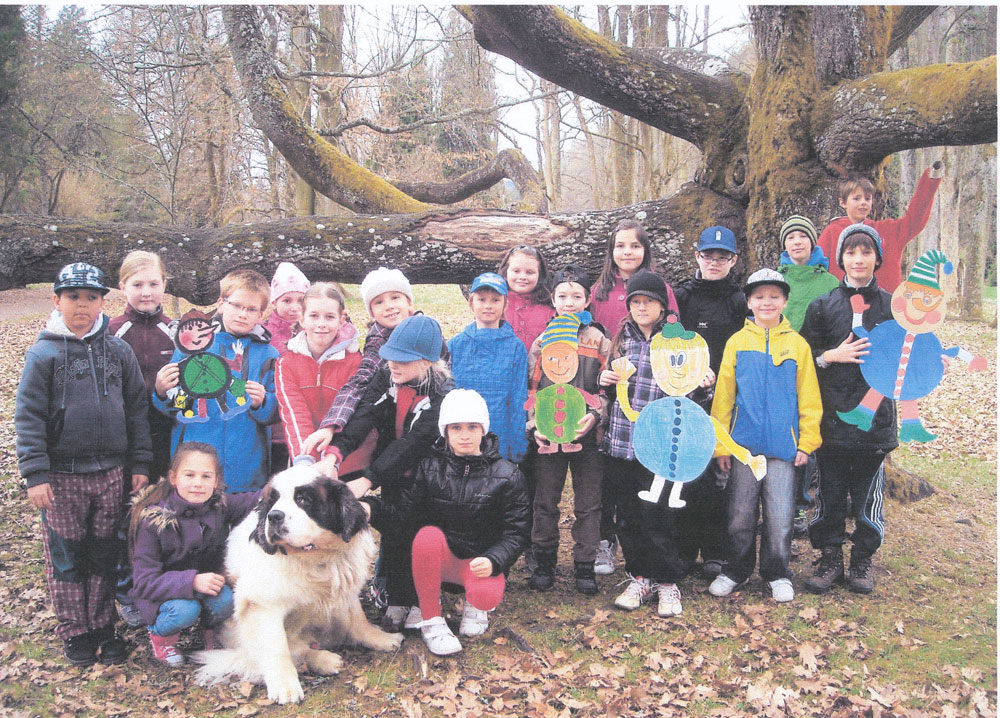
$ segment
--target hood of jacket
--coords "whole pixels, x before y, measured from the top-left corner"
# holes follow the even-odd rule
[[[463,335],[471,340],[490,343],[497,342],[510,337],[516,337],[512,327],[506,320],[502,319],[499,327],[495,329],[487,328],[478,328],[475,321],[466,326],[461,333]]]
[[[316,360],[319,363],[332,359],[342,359],[346,353],[359,351],[358,332],[353,324],[345,322],[340,327],[332,345]],[[304,331],[301,331],[287,342],[287,351],[306,356],[312,357]]]
[[[474,456],[459,456],[454,453],[444,436],[439,437],[432,446],[432,451],[442,456],[452,463],[467,464],[473,467],[479,465],[486,466],[501,458],[499,451],[499,438],[490,431],[484,437],[481,443],[481,454]]]
[[[160,322],[169,323],[163,313],[162,307],[158,307],[154,312],[149,313],[140,311],[127,303],[123,314],[127,321],[137,324],[156,324]]]
[[[813,246],[810,256],[805,266],[820,266],[825,269],[829,269],[829,261],[822,249],[818,246]],[[781,266],[785,265],[800,266],[795,264],[788,255],[787,251],[783,251],[780,257],[779,264],[779,272]]]
[[[45,327],[38,335],[38,339],[52,339],[63,338],[82,341],[98,335],[106,329],[110,320],[108,316],[102,313],[92,327],[84,337],[78,338],[67,326],[64,321],[61,313],[57,310],[53,309],[48,318]]]
[[[777,336],[794,332],[786,317],[783,314],[780,321],[776,327],[768,328],[761,327],[755,323],[752,317],[746,318],[744,326],[744,331],[748,332],[764,341],[766,336]]]

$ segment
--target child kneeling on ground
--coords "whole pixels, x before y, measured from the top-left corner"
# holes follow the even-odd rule
[[[501,602],[505,586],[505,574],[528,545],[528,500],[525,480],[517,465],[500,457],[497,436],[489,432],[489,411],[483,398],[473,390],[456,389],[447,394],[441,404],[438,424],[442,437],[434,444],[430,455],[420,460],[412,483],[404,488],[399,501],[390,505],[371,495],[362,499],[374,527],[384,532],[406,524],[418,530],[412,544],[412,574],[419,605],[411,608],[403,628],[420,629],[429,650],[436,655],[452,655],[463,648],[443,618],[440,598],[442,582],[464,587],[465,599],[459,633],[464,636],[482,635],[488,628],[488,612]]]

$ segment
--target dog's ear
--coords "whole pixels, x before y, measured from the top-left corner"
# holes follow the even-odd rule
[[[249,540],[260,545],[263,550],[269,554],[277,553],[278,547],[268,541],[266,534],[265,525],[268,513],[276,502],[278,497],[278,492],[268,485],[262,492],[255,509],[258,519],[258,523],[254,530],[250,533]]]
[[[356,535],[368,526],[367,517],[360,503],[343,483],[330,481],[332,485],[328,487],[328,500],[331,504],[331,508],[339,512],[340,536],[346,544]]]

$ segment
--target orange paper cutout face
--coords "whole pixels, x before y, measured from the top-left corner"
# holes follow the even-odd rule
[[[567,342],[560,341],[546,346],[541,350],[541,363],[543,372],[554,384],[569,383],[576,375],[579,365],[579,360],[576,346]]]
[[[650,359],[654,378],[660,388],[670,396],[683,396],[697,388],[707,373],[709,365],[709,352],[706,342],[700,335],[692,333],[694,338],[685,339],[681,337],[664,337],[660,333],[652,338],[650,348]]]
[[[893,293],[891,303],[892,314],[897,323],[909,332],[916,334],[933,332],[944,319],[944,313],[941,308],[944,297],[944,293],[940,290],[904,280]]]

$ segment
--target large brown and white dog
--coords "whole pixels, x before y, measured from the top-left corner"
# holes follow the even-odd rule
[[[312,673],[328,675],[339,672],[343,661],[337,653],[310,648],[310,644],[356,643],[377,650],[392,651],[400,646],[403,634],[388,634],[368,621],[358,598],[367,581],[376,549],[362,507],[344,483],[321,475],[312,467],[293,467],[272,477],[256,509],[231,532],[227,545],[226,572],[234,590],[235,610],[231,628],[224,637],[225,649],[199,652],[192,657],[202,665],[195,676],[203,685],[234,679],[266,684],[269,699],[282,704],[301,701],[304,695],[296,668],[304,662]]]

